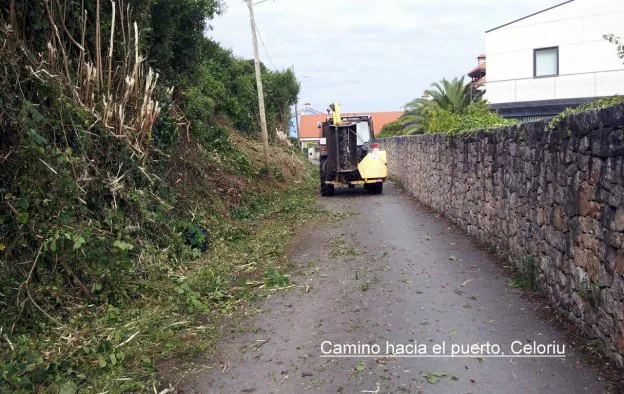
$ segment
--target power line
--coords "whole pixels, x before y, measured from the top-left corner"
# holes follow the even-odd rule
[[[261,34],[256,23],[255,26],[256,31],[260,40],[262,46],[270,62],[273,67],[273,69],[277,71],[277,68],[273,62],[266,47]]]
[[[308,106],[303,109],[302,112],[307,111],[307,112],[311,112],[316,115],[323,115],[326,113],[317,110],[313,108]]]
[[[257,34],[260,39],[261,44],[269,60],[269,61],[273,67],[273,69],[277,71],[277,68],[272,60],[270,55],[264,42],[262,38],[262,36],[257,25],[257,22],[254,21],[254,24],[255,30]],[[268,0],[260,0],[262,1],[252,2],[253,6],[264,3],[270,1]],[[245,0],[245,2],[246,2],[251,0]]]

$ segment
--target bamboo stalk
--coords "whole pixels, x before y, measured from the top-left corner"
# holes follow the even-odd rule
[[[102,66],[101,49],[102,51],[101,44],[101,32],[100,9],[100,0],[97,0],[96,3],[96,60],[96,66],[98,81],[98,85],[97,83],[98,90],[102,88],[103,83],[102,74],[103,67]]]
[[[82,2],[82,11],[81,11],[83,18],[81,38],[82,50],[80,54],[79,63],[79,75],[83,75],[83,73],[87,73],[85,78],[83,76],[85,85],[86,83],[85,89],[86,87],[86,93],[84,97],[84,101],[88,103],[89,80],[89,76],[87,72],[86,65],[86,57],[85,44],[86,28],[88,17],[87,12],[84,8],[84,0]]]
[[[54,21],[51,9],[49,5],[49,0],[44,0],[46,11],[48,15],[48,18],[59,46],[63,59],[63,63],[65,71],[65,75],[70,86],[71,86],[71,76],[69,72],[69,64],[66,52],[65,51],[65,47],[60,37],[59,31]]]
[[[85,63],[85,90],[84,95],[85,93],[84,101],[87,108],[90,108],[91,104],[89,98],[90,98],[90,94],[91,74],[91,69],[90,65]]]
[[[10,0],[9,5],[9,15],[10,15],[9,19],[11,24],[15,30],[16,31],[18,31],[17,26],[15,26],[16,21],[15,16],[15,7],[14,0]]]
[[[131,24],[132,13],[131,12],[130,5],[128,5],[126,9],[126,13],[127,27],[127,34],[128,40],[124,58],[125,63],[124,68],[124,74],[122,75],[127,75],[128,72],[130,59],[129,59],[131,51],[131,44],[132,38],[131,40],[132,35]]]
[[[110,97],[112,75],[112,64],[114,44],[115,21],[116,9],[115,5],[115,1],[111,1],[112,5],[112,16],[111,29],[109,49],[108,68],[108,81],[107,92]]]
[[[124,47],[126,46],[126,35],[124,27],[124,4],[123,0],[119,0],[120,20],[120,25]]]
[[[70,41],[82,51],[84,51],[84,47],[76,41],[68,30],[65,24],[65,18],[63,15],[62,20],[61,18],[63,30],[68,37]],[[60,0],[56,0],[57,5],[59,9],[59,11],[62,10],[62,7],[59,1]]]
[[[133,77],[138,84],[139,78],[139,64],[140,66],[139,57],[139,39],[138,26],[136,22],[134,22],[135,44],[135,65],[133,73]]]
[[[121,75],[126,75],[126,68],[127,42],[125,25],[124,16],[124,1],[120,0],[118,4],[119,4],[120,29],[122,33],[123,46],[124,50],[124,54],[121,69]]]
[[[51,60],[50,64],[57,74],[63,74],[62,68],[68,83],[66,87],[74,90],[76,104],[84,107],[97,119],[95,123],[103,124],[113,137],[123,139],[133,151],[133,155],[144,167],[153,149],[151,143],[154,125],[163,109],[161,105],[154,97],[156,86],[159,82],[159,75],[145,64],[140,52],[140,34],[137,22],[131,22],[131,11],[124,0],[110,0],[112,7],[111,27],[108,47],[104,53],[102,39],[101,0],[97,0],[95,23],[95,57],[86,40],[86,34],[90,21],[82,0],[81,14],[82,18],[79,42],[71,36],[61,17],[64,9],[60,0],[44,0],[51,27],[49,31],[50,40],[48,44]],[[72,69],[68,57],[73,48],[78,48],[78,64]],[[77,74],[79,91],[72,84],[70,71]],[[120,28],[125,42],[115,44],[115,34],[119,35]],[[56,25],[55,19],[61,18],[62,27]],[[55,170],[45,163],[50,172]],[[121,26],[116,26],[119,18]],[[115,58],[115,49],[119,56]]]

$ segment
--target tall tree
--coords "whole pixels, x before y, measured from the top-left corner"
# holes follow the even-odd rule
[[[279,115],[279,121],[283,126],[287,126],[290,119],[290,108],[295,102],[299,93],[300,87],[295,75],[291,69],[286,69],[288,70],[263,73],[263,79],[265,86],[265,93],[267,97],[267,111],[275,113]]]
[[[204,32],[208,27],[207,22],[222,11],[222,0],[153,0],[150,11],[150,28],[147,33],[149,49],[149,56],[148,60],[152,66],[175,83],[185,85],[193,82],[196,77],[201,63],[204,57],[202,52],[204,39]],[[137,8],[143,7],[144,0],[133,0]]]

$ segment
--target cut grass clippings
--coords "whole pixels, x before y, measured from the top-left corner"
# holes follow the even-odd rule
[[[162,264],[162,272],[145,272],[145,278],[137,286],[136,293],[123,301],[110,300],[103,307],[78,303],[63,325],[50,327],[35,334],[11,334],[11,327],[1,327],[0,348],[3,354],[0,370],[0,392],[33,392],[23,387],[34,387],[37,392],[105,392],[112,393],[153,391],[158,385],[159,367],[170,361],[214,354],[217,338],[217,321],[232,313],[271,288],[287,286],[290,282],[284,272],[289,268],[285,256],[287,246],[296,233],[298,227],[316,216],[315,207],[317,180],[315,176],[309,175],[285,190],[276,190],[266,195],[245,217],[213,230],[211,248],[196,261],[184,262],[175,268]]]
[[[420,375],[430,384],[436,384],[442,380],[453,381],[459,380],[458,379],[458,378],[452,375],[442,372],[434,372],[436,373],[428,372],[424,372]]]

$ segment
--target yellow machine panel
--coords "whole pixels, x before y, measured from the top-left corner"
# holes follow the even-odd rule
[[[335,125],[339,125],[342,123],[341,118],[341,108],[339,103],[333,103],[331,107],[332,111],[333,123]]]
[[[362,178],[365,180],[372,179],[384,179],[388,176],[386,151],[375,150],[368,154],[358,165],[358,169]]]

